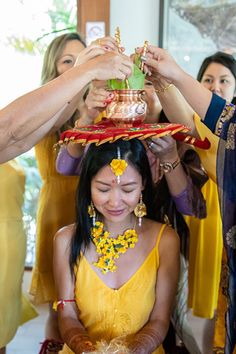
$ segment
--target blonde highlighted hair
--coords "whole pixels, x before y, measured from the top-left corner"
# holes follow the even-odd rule
[[[44,84],[54,79],[58,76],[57,68],[56,66],[58,61],[61,56],[66,45],[68,41],[74,40],[78,40],[80,42],[86,47],[86,45],[79,33],[75,32],[71,32],[59,36],[54,39],[53,40],[49,45],[45,53],[43,63],[41,75],[41,84]]]

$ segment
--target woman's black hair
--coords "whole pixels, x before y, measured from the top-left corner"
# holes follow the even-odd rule
[[[232,55],[219,51],[214,54],[205,58],[202,63],[198,72],[197,77],[197,79],[200,83],[206,70],[211,63],[217,63],[221,64],[230,70],[236,81],[236,61]]]
[[[91,202],[91,182],[94,177],[101,169],[107,165],[109,165],[113,158],[117,158],[117,148],[120,147],[121,158],[125,159],[131,165],[140,173],[144,185],[144,189],[142,193],[144,203],[146,204],[147,210],[147,217],[154,219],[153,196],[153,185],[149,163],[144,145],[139,139],[132,139],[128,141],[121,140],[111,143],[107,143],[97,146],[95,144],[91,144],[83,160],[79,183],[76,196],[76,211],[77,219],[75,232],[72,238],[71,244],[70,263],[71,270],[73,273],[73,268],[82,250],[83,252],[90,242],[90,230],[92,226],[92,221],[88,214],[88,207]]]
[[[181,252],[187,259],[188,251],[188,247],[189,229],[182,213],[179,212],[173,199],[170,193],[168,185],[166,180],[163,176],[155,186],[154,191],[154,213],[157,220],[163,223],[168,222],[176,231],[180,237],[181,245]],[[169,121],[162,108],[158,122],[161,123],[169,123]],[[184,161],[185,157],[182,155],[181,160],[182,165],[184,166]],[[179,146],[178,142],[176,146]]]
[[[197,75],[197,79],[200,83],[206,70],[211,63],[218,63],[224,66],[230,70],[235,79],[235,86],[236,84],[236,61],[234,57],[230,54],[223,52],[219,51],[214,54],[205,58],[202,63]],[[236,102],[236,97],[233,97],[232,102],[234,105]]]

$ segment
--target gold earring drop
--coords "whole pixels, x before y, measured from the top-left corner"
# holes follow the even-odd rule
[[[134,213],[137,218],[138,216],[138,225],[141,226],[142,224],[142,216],[143,218],[146,214],[147,215],[146,205],[144,203],[142,199],[142,195],[141,193],[139,203],[137,205],[134,210]]]
[[[92,222],[93,226],[95,226],[96,218],[96,212],[93,202],[91,201],[90,205],[88,207],[88,214],[90,217],[91,219],[92,217]]]

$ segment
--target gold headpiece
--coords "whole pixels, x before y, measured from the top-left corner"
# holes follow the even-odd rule
[[[129,164],[125,161],[127,160],[121,159],[121,156],[120,149],[121,148],[117,147],[117,159],[113,159],[110,164],[112,171],[115,175],[117,178],[117,183],[120,183],[120,176],[122,176],[128,165]]]

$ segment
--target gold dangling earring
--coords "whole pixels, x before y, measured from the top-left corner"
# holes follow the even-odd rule
[[[146,205],[144,203],[142,199],[142,195],[141,193],[139,203],[137,205],[134,210],[134,213],[137,218],[138,216],[138,225],[141,226],[142,224],[142,217],[146,215],[147,215]]]
[[[95,226],[96,218],[96,212],[93,202],[91,201],[90,205],[88,207],[88,213],[90,217],[91,219],[92,217],[92,222],[93,226]]]

